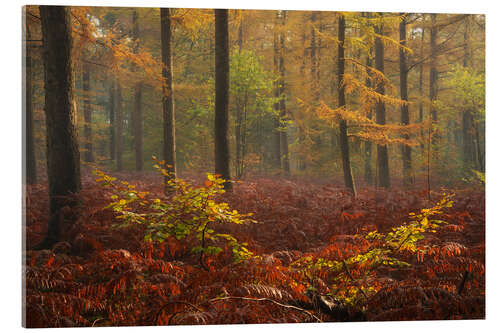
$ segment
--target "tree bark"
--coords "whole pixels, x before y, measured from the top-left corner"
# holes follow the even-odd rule
[[[280,98],[279,102],[280,116],[280,123],[281,127],[280,132],[281,161],[281,167],[285,175],[288,176],[290,173],[289,152],[288,147],[288,142],[286,121],[288,117],[286,109],[284,90],[285,92],[285,66],[284,61],[285,39],[283,29],[286,19],[286,11],[281,11],[281,24],[282,28],[280,32],[279,39],[280,43],[279,52],[279,72],[280,76],[279,83],[279,92]]]
[[[280,108],[279,104],[280,96],[280,79],[275,81],[274,90],[274,96],[276,100],[273,106],[274,110],[274,116],[273,123],[274,121],[273,142],[272,144],[273,148],[273,159],[274,165],[277,169],[281,169],[281,148],[280,141],[281,137],[280,132],[281,125],[279,113],[280,113]],[[275,75],[279,77],[280,73],[279,72],[279,35],[277,29],[279,21],[279,12],[276,12],[275,25],[273,36],[273,44],[274,52],[273,61]]]
[[[165,85],[163,88],[163,120],[164,124],[163,139],[163,157],[170,173],[169,175],[165,177],[165,182],[176,177],[176,151],[175,128],[175,112],[174,105],[173,82],[172,40],[171,17],[171,8],[161,8],[161,32],[162,54],[162,61],[165,66],[162,71],[162,74],[165,80]]]
[[[73,67],[71,56],[72,42],[72,31],[69,14],[64,6],[40,6],[40,12],[43,41],[43,49],[45,96],[45,103],[47,150],[47,164],[50,207],[50,215],[46,237],[37,247],[49,247],[60,239],[61,233],[61,222],[69,221],[63,214],[63,206],[74,207],[78,202],[74,195],[81,190],[80,169],[80,158],[75,120],[76,120],[76,113],[73,94],[73,79],[72,75]]]
[[[25,162],[25,184],[37,184],[37,178],[35,148],[34,137],[33,114],[33,105],[32,101],[33,97],[32,74],[32,52],[28,42],[26,42],[23,49],[24,53],[23,59],[25,60],[24,71],[25,71],[23,76],[24,80],[23,86],[25,90],[24,98],[25,122],[25,154],[23,158]],[[27,19],[25,18],[24,26],[25,32],[25,40],[31,40],[31,35]]]
[[[122,97],[122,90],[121,85],[117,80],[116,85],[116,110],[115,108],[116,114],[116,153],[117,171],[123,171],[123,120]]]
[[[389,168],[388,153],[387,145],[377,144],[377,181],[380,187],[390,188]],[[384,48],[383,43],[380,37],[375,37],[375,68],[383,74],[384,72]],[[379,100],[376,105],[376,123],[382,125],[386,125],[386,113],[384,101]],[[385,88],[384,83],[380,79],[376,84],[376,92],[382,95],[385,95]],[[380,35],[383,35],[383,25],[381,24],[375,27],[375,32]]]
[[[311,65],[310,70],[312,94],[314,100],[314,104],[319,102],[319,82],[317,74],[318,70],[317,48],[316,37],[316,33],[314,25],[316,21],[316,12],[312,10],[311,15],[311,36],[310,51],[310,55]]]
[[[347,134],[347,123],[345,119],[341,119],[339,123],[339,138],[342,161],[345,186],[356,196],[356,191],[351,168],[349,150],[349,144]],[[338,104],[339,108],[345,108],[346,104],[345,93],[345,88],[342,81],[344,76],[345,68],[345,57],[344,59],[345,50],[344,46],[345,40],[345,18],[342,14],[338,20],[338,38],[339,42],[338,47],[338,78]]]
[[[116,93],[116,86],[114,77],[110,80],[109,95],[109,118],[110,126],[109,128],[110,160],[114,160],[116,156],[116,136],[115,119],[116,105],[115,107]]]
[[[224,186],[225,190],[232,191],[232,186],[230,174],[230,158],[228,138],[228,115],[229,93],[229,46],[228,23],[228,9],[215,9],[215,88],[216,92],[215,101],[215,173],[220,175],[225,181]]]
[[[240,96],[236,96],[236,113],[235,136],[235,168],[236,178],[239,179],[242,177],[243,170],[242,147],[242,115],[244,106],[241,100]],[[238,37],[237,41],[239,54],[241,55],[242,50],[243,38],[242,21],[241,19],[238,29]]]
[[[402,125],[409,125],[410,121],[408,102],[408,71],[406,49],[405,51],[401,46],[399,50],[400,70],[400,96],[402,101],[405,101],[401,106],[401,121]],[[413,183],[412,178],[412,170],[411,147],[407,144],[403,143],[401,148],[402,154],[403,185],[407,187]],[[407,43],[407,14],[403,14],[403,17],[400,22],[399,27],[399,35],[400,42],[403,47],[406,47]],[[403,139],[409,140],[409,134],[403,134]]]
[[[419,105],[419,123],[422,124],[423,122],[423,72],[424,64],[422,60],[419,65],[419,84],[418,88],[420,100]],[[421,138],[421,142],[420,146],[422,158],[424,157],[425,151],[425,144],[424,146],[425,138],[425,132],[423,128],[422,129],[420,133]],[[425,29],[426,28],[422,27],[422,31],[420,49],[420,57],[423,58],[424,56],[423,48],[424,42],[425,33]]]
[[[133,128],[133,133],[135,153],[135,157],[136,171],[143,171],[143,134],[142,111],[142,82],[138,81],[134,88],[134,106],[132,118]],[[133,25],[133,37],[135,42],[134,53],[137,54],[139,50],[139,41],[138,43],[139,34],[138,11],[134,10],[132,19]],[[133,71],[136,72],[137,70],[137,66],[134,66]]]
[[[429,87],[430,110],[431,117],[433,123],[437,123],[437,111],[433,104],[437,96],[437,81],[438,77],[437,66],[437,33],[436,18],[436,14],[431,14],[430,44],[431,55],[430,64]]]
[[[82,84],[84,100],[84,139],[84,150],[83,158],[85,162],[94,162],[93,154],[92,135],[92,113],[90,101],[90,67],[87,62],[83,62],[82,71]]]
[[[364,174],[364,179],[366,183],[371,184],[373,183],[372,160],[372,142],[366,139],[365,143]],[[370,73],[368,69],[372,67],[372,62],[371,58],[372,54],[372,49],[371,47],[366,58],[366,64],[368,75],[365,82],[366,87],[371,88],[371,80],[369,74]],[[367,119],[372,119],[372,109],[370,108],[367,115]]]
[[[462,114],[462,119],[463,157],[463,162],[465,170],[472,168],[477,160],[476,157],[474,142],[473,126],[474,122],[472,109],[465,109]],[[464,68],[469,67],[470,60],[469,39],[469,33],[470,25],[469,16],[466,16],[465,20],[464,39],[464,53],[463,64]]]

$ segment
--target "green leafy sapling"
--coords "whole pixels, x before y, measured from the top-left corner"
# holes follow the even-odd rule
[[[170,178],[166,185],[170,194],[167,199],[155,198],[149,193],[136,190],[134,186],[125,181],[117,182],[115,178],[108,175],[96,169],[95,173],[98,177],[96,181],[112,190],[111,203],[104,208],[113,210],[116,214],[116,218],[122,221],[115,227],[127,227],[133,225],[146,225],[144,240],[155,242],[162,242],[171,237],[180,240],[190,237],[194,237],[199,240],[199,245],[192,248],[192,252],[200,253],[200,264],[205,267],[203,261],[203,255],[215,255],[223,250],[216,244],[225,243],[232,249],[234,261],[238,263],[252,257],[253,253],[246,248],[247,244],[238,242],[236,238],[228,234],[216,233],[212,226],[219,224],[232,224],[241,225],[247,223],[257,223],[249,217],[253,214],[243,214],[231,209],[227,203],[215,201],[217,196],[224,193],[223,185],[225,181],[216,175],[207,173],[207,178],[202,186],[194,186],[179,178]],[[162,161],[157,161],[154,166],[163,176],[169,176],[168,166]],[[136,211],[141,206],[141,212]]]

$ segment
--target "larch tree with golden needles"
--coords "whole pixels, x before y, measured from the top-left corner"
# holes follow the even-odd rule
[[[390,184],[389,171],[389,166],[388,149],[387,144],[381,143],[377,145],[377,181],[378,185],[385,188],[389,188]],[[375,26],[375,31],[376,35],[375,40],[375,67],[380,73],[384,74],[384,47],[382,39],[384,35],[384,27],[382,19],[383,15],[380,12],[380,21]],[[380,125],[386,125],[386,114],[385,103],[382,99],[378,99],[376,106],[376,123]],[[382,80],[376,80],[376,92],[381,95],[385,95],[385,82]]]
[[[338,49],[338,75],[338,108],[346,108],[345,88],[343,82],[345,67],[345,58],[344,60],[345,48],[344,50],[346,24],[344,15],[341,14],[338,19],[338,38],[339,42]],[[347,134],[347,120],[342,118],[339,123],[339,140],[341,152],[344,178],[344,183],[347,188],[350,189],[354,196],[356,196],[356,191],[354,183],[350,161],[349,150],[349,144]]]
[[[409,125],[410,121],[408,106],[408,77],[407,56],[405,48],[407,44],[407,14],[402,14],[401,20],[399,24],[399,37],[401,46],[399,49],[400,81],[400,97],[403,102],[401,105],[401,125]],[[412,182],[412,170],[411,147],[407,144],[403,143],[401,146],[402,154],[402,164],[403,184],[408,187]],[[403,137],[405,140],[409,140],[409,135],[404,133]]]

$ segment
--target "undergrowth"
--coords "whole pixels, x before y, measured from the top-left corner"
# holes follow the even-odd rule
[[[222,193],[220,186],[222,180],[212,175],[203,180],[176,180],[171,185],[175,189],[165,196],[162,178],[156,176],[128,177],[132,181],[124,183],[100,172],[97,179],[108,186],[99,186],[93,179],[85,178],[78,220],[64,227],[63,240],[50,250],[25,252],[24,270],[26,290],[26,327],[98,326],[306,322],[329,321],[463,319],[484,318],[485,275],[484,189],[456,191],[447,190],[448,196],[433,195],[430,203],[425,192],[398,190],[385,191],[361,190],[356,200],[348,193],[335,186],[266,179],[259,179],[234,184],[234,193]],[[45,230],[47,197],[45,185],[34,185],[28,189],[26,220],[27,248],[40,240]],[[244,246],[247,256],[234,256]],[[239,223],[250,219],[249,212],[257,223]]]

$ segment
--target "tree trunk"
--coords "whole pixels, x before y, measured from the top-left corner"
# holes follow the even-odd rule
[[[242,151],[242,110],[243,106],[241,101],[240,96],[236,96],[236,113],[235,136],[235,164],[236,178],[239,179],[242,177],[243,170]],[[239,54],[241,55],[243,39],[242,38],[243,33],[242,28],[242,21],[240,21],[238,32],[238,39],[237,41]]]
[[[319,81],[317,75],[318,68],[317,53],[316,33],[314,25],[316,21],[316,12],[312,10],[311,15],[311,32],[310,55],[311,64],[310,71],[310,80],[311,88],[313,99],[313,104],[319,103]]]
[[[110,83],[109,94],[109,118],[110,126],[109,128],[110,160],[114,160],[116,155],[116,138],[115,117],[116,107],[115,103],[116,97],[116,88],[115,79],[111,77]]]
[[[303,171],[307,169],[306,157],[304,152],[305,148],[305,141],[306,137],[305,135],[304,122],[298,128],[299,133],[298,136],[300,153],[299,154],[297,164],[297,169]],[[305,78],[306,59],[307,55],[306,40],[306,32],[304,28],[302,31],[301,38],[303,53],[299,70],[300,77]],[[301,23],[305,24],[305,18]]]
[[[423,72],[424,64],[422,60],[419,65],[419,84],[418,88],[420,100],[419,105],[419,123],[422,124],[423,122]],[[422,160],[424,158],[425,150],[425,144],[424,146],[425,138],[425,132],[423,128],[422,129],[420,133],[421,139],[420,149],[421,149]],[[423,49],[425,33],[425,29],[426,28],[422,27],[422,31],[420,49],[420,57],[423,58],[424,56]]]
[[[280,79],[275,81],[274,92],[274,96],[276,100],[273,106],[274,108],[274,116],[273,123],[274,121],[273,142],[273,157],[274,165],[277,169],[281,169],[281,150],[280,141],[281,137],[280,132],[281,124],[279,115],[280,111],[279,103],[280,95]],[[277,11],[275,21],[276,27],[273,34],[273,41],[274,55],[273,59],[274,71],[279,78],[279,35],[277,31],[276,32],[279,21],[279,11]]]
[[[163,139],[163,157],[170,172],[168,176],[165,177],[165,182],[176,177],[176,151],[175,128],[175,114],[173,88],[173,73],[172,50],[171,8],[161,8],[161,32],[162,54],[162,61],[165,66],[162,71],[162,74],[165,80],[165,85],[163,88],[163,120],[164,124]]]
[[[369,184],[373,184],[372,160],[372,142],[366,139],[365,143],[364,176],[365,182]],[[370,47],[368,54],[366,58],[367,76],[365,83],[366,87],[370,88],[372,84],[371,83],[370,71],[367,69],[372,67],[372,62],[371,58],[372,54],[372,48]],[[367,115],[368,119],[372,119],[372,108],[370,108]]]
[[[431,54],[430,64],[429,87],[429,98],[431,103],[430,110],[431,117],[433,123],[437,123],[437,111],[433,104],[437,96],[437,81],[438,77],[437,66],[437,33],[436,18],[436,14],[431,14],[430,44]]]
[[[93,154],[92,135],[92,113],[90,101],[90,68],[88,62],[83,62],[82,71],[82,84],[84,100],[84,139],[84,150],[83,158],[85,162],[94,162]]]
[[[232,191],[232,186],[230,174],[230,159],[228,137],[228,115],[229,93],[229,47],[228,24],[228,9],[215,9],[215,89],[216,93],[215,100],[215,173],[220,175],[225,180],[224,187],[227,191]]]
[[[135,152],[135,157],[136,171],[143,171],[143,134],[142,111],[142,82],[138,82],[134,88],[134,106],[132,118],[133,128],[133,133]],[[132,19],[133,23],[133,37],[135,41],[134,53],[137,54],[139,50],[139,44],[138,40],[139,36],[138,11],[134,10]],[[132,71],[136,72],[137,68],[135,65]]]
[[[24,71],[24,82],[23,86],[25,90],[24,100],[25,120],[25,129],[26,133],[25,142],[25,155],[22,157],[25,161],[25,184],[33,184],[37,183],[36,161],[34,137],[33,114],[33,105],[32,101],[33,97],[32,74],[32,61],[31,48],[28,41],[31,37],[27,19],[25,18],[24,26],[25,30],[25,36],[24,55],[23,59],[25,60]]]
[[[351,168],[349,152],[349,146],[347,134],[347,123],[345,119],[341,119],[339,125],[339,138],[342,160],[344,179],[345,186],[356,196],[356,191]],[[342,14],[338,20],[338,38],[339,42],[338,47],[338,99],[338,104],[339,108],[345,108],[346,104],[345,93],[345,88],[342,82],[343,80],[345,69],[345,60],[344,56],[345,50],[344,46],[345,40],[345,18]]]
[[[401,105],[401,121],[402,125],[409,125],[410,121],[408,105],[408,72],[406,51],[402,47],[399,49],[400,71],[400,98],[405,103]],[[403,184],[407,187],[413,183],[412,178],[412,170],[411,147],[408,145],[403,143],[401,148],[402,154]],[[404,15],[399,25],[400,42],[403,47],[406,47],[407,43],[407,31],[406,27],[407,21],[407,14]],[[409,140],[409,134],[403,134],[403,139]]]
[[[120,82],[115,82],[116,86],[116,110],[115,108],[116,114],[116,153],[117,171],[123,171],[123,120],[122,97],[122,90]]]
[[[60,239],[61,233],[61,227],[60,222],[69,221],[68,217],[64,217],[62,208],[66,206],[73,207],[79,202],[74,195],[79,192],[81,187],[80,172],[80,159],[75,121],[76,115],[73,93],[73,79],[72,74],[73,66],[71,57],[72,41],[72,32],[69,14],[64,6],[40,6],[40,12],[43,41],[43,54],[45,78],[45,103],[47,150],[47,164],[50,207],[50,215],[46,237],[38,247],[49,247]]]
[[[290,167],[289,158],[288,143],[286,121],[288,117],[286,109],[284,92],[285,88],[285,74],[284,55],[285,45],[284,43],[285,39],[283,29],[281,29],[279,39],[280,43],[279,58],[279,71],[280,75],[279,84],[279,92],[280,98],[279,102],[280,116],[280,122],[281,126],[280,133],[281,159],[281,166],[283,171],[286,176],[290,174]],[[281,24],[282,28],[285,24],[286,18],[286,11],[281,11]]]
[[[379,185],[385,188],[390,188],[388,152],[387,145],[383,145],[377,144],[377,181]],[[375,68],[383,74],[384,72],[384,48],[383,43],[380,37],[375,37]],[[386,125],[386,113],[384,101],[379,100],[376,105],[376,123],[382,125]],[[376,84],[376,92],[382,95],[385,95],[385,89],[384,82],[379,80]],[[383,25],[381,24],[375,27],[375,32],[380,35],[383,35]]]
[[[476,161],[478,161],[476,158],[474,142],[473,126],[474,122],[472,110],[468,109],[463,111],[462,118],[463,157],[463,165],[466,170],[473,168]],[[464,53],[463,64],[464,68],[468,68],[470,56],[469,45],[469,33],[470,25],[469,16],[466,16],[465,20],[464,41]]]

